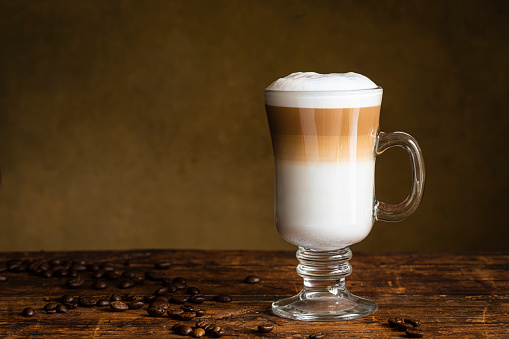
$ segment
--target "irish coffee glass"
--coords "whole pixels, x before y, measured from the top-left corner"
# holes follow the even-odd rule
[[[276,177],[276,225],[279,233],[287,241],[298,246],[297,257],[298,261],[297,272],[304,280],[303,288],[297,295],[274,302],[271,308],[276,315],[297,320],[316,321],[334,321],[354,319],[373,314],[378,309],[375,302],[350,293],[345,284],[345,278],[353,271],[349,261],[353,256],[349,246],[363,240],[369,233],[375,220],[398,221],[410,215],[418,206],[422,197],[424,182],[424,163],[420,149],[414,138],[403,132],[385,133],[379,131],[379,115],[382,93],[382,88],[341,91],[307,91],[303,92],[270,90],[265,90],[265,101],[273,145]],[[374,195],[374,173],[376,157],[394,145],[404,148],[410,156],[412,168],[412,183],[409,195],[403,202],[395,205],[378,202]]]

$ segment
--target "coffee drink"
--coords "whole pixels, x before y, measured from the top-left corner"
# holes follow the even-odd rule
[[[285,240],[292,244],[317,250],[335,250],[360,242],[370,233],[374,219],[374,190],[375,152],[379,122],[382,89],[364,76],[354,73],[336,74],[294,73],[274,82],[265,90],[265,100],[274,151],[276,176],[276,224],[278,231]]]

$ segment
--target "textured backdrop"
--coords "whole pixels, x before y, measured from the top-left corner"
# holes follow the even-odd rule
[[[507,130],[509,126],[507,107],[509,83],[509,1],[274,1],[0,1],[0,162],[2,181],[0,188],[0,250],[40,250],[154,248],[294,248],[279,238],[273,223],[273,171],[271,143],[264,108],[263,89],[275,79],[296,71],[338,72],[353,71],[366,75],[384,88],[381,123],[382,131],[405,130],[419,141],[426,161],[427,181],[423,202],[417,212],[403,223],[376,223],[369,237],[354,248],[366,250],[455,250],[508,249],[509,230],[506,213],[509,198]],[[404,199],[410,186],[410,166],[404,150],[390,150],[377,161],[376,189],[378,199],[394,203]]]

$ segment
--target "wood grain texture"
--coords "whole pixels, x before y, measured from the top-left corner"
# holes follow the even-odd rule
[[[63,258],[73,260],[112,261],[117,264],[116,271],[133,270],[142,272],[152,269],[155,262],[169,261],[173,264],[166,272],[171,277],[181,276],[188,280],[188,286],[198,286],[208,299],[198,307],[208,310],[204,320],[211,320],[226,329],[228,338],[305,338],[313,333],[322,332],[329,338],[404,338],[404,334],[387,327],[387,319],[394,316],[409,317],[420,319],[427,338],[509,338],[509,253],[355,253],[351,261],[353,272],[346,282],[351,292],[376,301],[380,309],[372,316],[352,321],[327,323],[291,321],[270,314],[271,301],[297,293],[301,287],[301,279],[295,272],[296,260],[293,252],[270,251],[139,250],[135,251],[33,253],[0,253],[0,263],[13,259]],[[168,317],[154,318],[148,316],[146,308],[118,313],[105,308],[77,308],[65,314],[39,314],[27,319],[20,314],[27,305],[41,310],[47,302],[59,299],[63,294],[105,296],[115,293],[133,293],[139,296],[151,294],[161,283],[149,281],[127,290],[119,290],[116,282],[110,282],[107,290],[97,291],[90,289],[92,280],[90,273],[81,274],[87,281],[85,288],[71,291],[65,287],[66,278],[48,278],[36,277],[29,273],[0,272],[7,280],[0,283],[0,337],[149,337],[179,338],[170,329],[177,321]],[[218,293],[227,293],[233,297],[233,302],[224,304],[210,301]],[[274,324],[273,332],[261,335],[255,331],[257,325],[269,322]],[[261,279],[261,283],[250,285],[242,281],[248,274],[257,274]],[[128,261],[130,266],[122,265]]]

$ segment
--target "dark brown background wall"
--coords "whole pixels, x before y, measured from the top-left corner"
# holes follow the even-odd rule
[[[273,224],[273,163],[262,89],[277,78],[296,71],[338,72],[353,71],[365,74],[384,88],[381,125],[384,131],[404,130],[418,139],[426,160],[427,178],[425,197],[418,211],[406,221],[394,224],[376,223],[369,237],[354,248],[366,250],[452,250],[509,249],[507,156],[509,53],[508,40],[509,2],[503,1],[63,1],[1,1],[0,6],[0,163],[3,179],[0,189],[0,250],[164,248],[294,248],[280,239]],[[405,152],[392,149],[377,160],[377,196],[388,203],[403,200],[409,187],[410,169]]]

